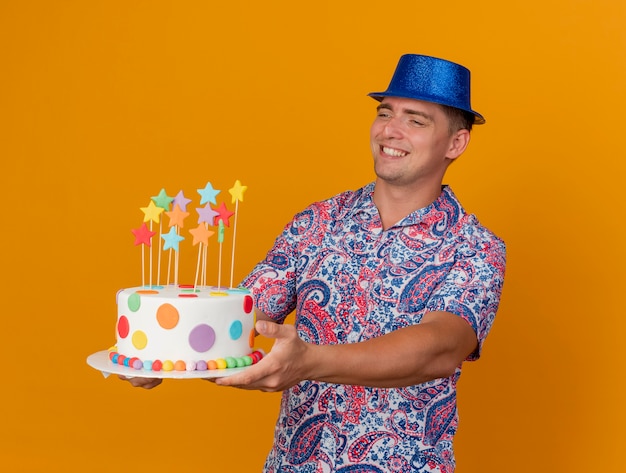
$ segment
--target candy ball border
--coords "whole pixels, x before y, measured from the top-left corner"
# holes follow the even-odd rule
[[[263,352],[256,350],[249,354],[241,357],[226,357],[213,360],[186,361],[180,360],[175,361],[169,360],[142,360],[136,357],[128,357],[115,351],[110,351],[108,356],[110,361],[117,365],[132,368],[137,370],[156,371],[207,371],[221,369],[240,368],[249,366],[258,363],[263,357]]]

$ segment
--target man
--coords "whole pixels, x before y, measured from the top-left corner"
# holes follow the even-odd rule
[[[265,472],[454,472],[453,438],[457,428],[456,387],[463,361],[477,359],[497,311],[504,277],[505,249],[503,242],[467,214],[449,187],[441,186],[447,167],[467,149],[472,125],[484,123],[484,118],[470,107],[470,73],[465,67],[441,59],[414,54],[401,57],[387,91],[369,94],[380,102],[370,133],[376,181],[364,187],[309,206],[287,225],[266,257],[242,283],[255,294],[258,333],[276,339],[271,351],[262,361],[240,373],[216,380],[216,384],[268,391],[284,391],[273,445],[265,466]],[[295,326],[280,324],[295,309]],[[136,381],[150,388],[159,381]]]

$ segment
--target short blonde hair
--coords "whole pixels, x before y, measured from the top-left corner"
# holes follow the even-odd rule
[[[475,115],[469,112],[453,107],[445,105],[441,105],[441,106],[447,117],[449,121],[449,128],[450,134],[452,134],[459,130],[464,129],[471,131],[473,125],[475,121]]]

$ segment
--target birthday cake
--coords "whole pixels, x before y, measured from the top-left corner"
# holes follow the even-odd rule
[[[108,358],[115,365],[146,371],[203,371],[246,367],[259,361],[263,355],[261,351],[254,349],[254,301],[248,289],[232,287],[238,202],[243,201],[243,193],[247,188],[237,181],[230,191],[235,212],[228,210],[223,202],[218,208],[215,198],[220,191],[214,189],[210,183],[198,191],[202,207],[196,208],[198,215],[198,226],[188,231],[193,237],[193,246],[198,245],[198,253],[193,284],[179,284],[179,270],[180,242],[186,240],[181,231],[188,216],[187,205],[191,201],[180,191],[176,197],[169,197],[163,188],[157,196],[152,197],[147,207],[141,208],[144,216],[141,228],[131,230],[135,237],[135,245],[141,247],[142,286],[119,290],[117,297],[116,345],[109,350]],[[234,215],[230,285],[222,285],[222,248],[226,227],[230,227],[230,219]],[[207,267],[209,238],[217,233],[218,285],[207,286]],[[160,235],[158,249],[153,249],[152,238],[158,233],[153,224],[159,225],[158,231]],[[169,232],[163,233],[162,213],[169,217]],[[167,251],[168,260],[165,281],[161,280],[165,265],[162,260]],[[147,265],[145,253],[147,247],[149,252]],[[209,230],[211,226],[216,227],[217,232]]]
[[[125,289],[119,292],[117,297],[118,315],[116,329],[117,345],[110,355],[111,362],[137,369],[172,371],[185,371],[247,367],[261,359],[261,353],[254,350],[254,313],[252,297],[247,289],[226,289],[173,285],[168,286],[140,287]]]

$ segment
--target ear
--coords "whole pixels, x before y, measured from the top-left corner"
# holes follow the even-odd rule
[[[457,158],[464,152],[468,145],[470,140],[470,131],[466,129],[462,129],[457,131],[451,136],[450,141],[450,146],[446,155],[446,158],[453,160]]]

